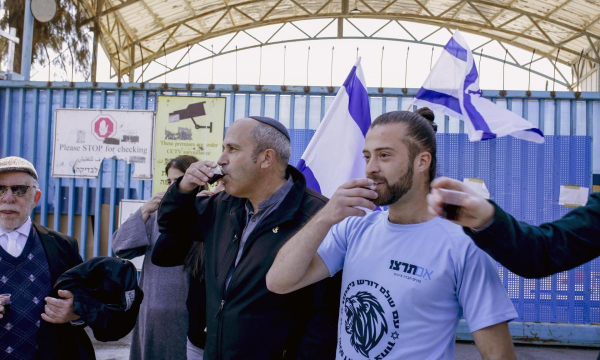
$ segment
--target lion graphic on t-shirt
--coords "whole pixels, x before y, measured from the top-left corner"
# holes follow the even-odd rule
[[[383,310],[381,306],[373,295],[364,291],[360,291],[354,295],[347,298],[344,305],[346,314],[345,327],[346,332],[351,335],[350,342],[357,352],[368,358],[370,352],[379,342],[384,334],[388,333],[388,327]]]

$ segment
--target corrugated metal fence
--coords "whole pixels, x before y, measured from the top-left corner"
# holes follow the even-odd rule
[[[195,85],[188,88],[185,84],[145,84],[144,89],[138,84],[100,84],[94,88],[91,83],[41,83],[1,82],[0,87],[0,156],[17,155],[31,160],[39,171],[42,197],[34,218],[41,224],[79,238],[83,258],[109,254],[120,199],[148,199],[151,195],[151,182],[131,179],[131,165],[113,160],[104,161],[99,179],[59,179],[50,177],[50,171],[54,109],[60,108],[137,109],[156,110],[156,96],[161,95],[200,96],[222,96],[227,98],[226,128],[235,119],[250,115],[263,115],[277,118],[291,130],[293,150],[291,164],[296,164],[335,95],[324,88],[312,87],[308,93],[302,87],[289,87],[283,91],[277,86],[264,86],[259,90],[253,86],[217,86],[210,91],[207,86]],[[590,187],[592,169],[600,169],[591,155],[600,153],[599,141],[592,143],[593,133],[600,133],[600,123],[593,128],[594,119],[600,114],[600,97],[598,93],[583,93],[579,99],[572,93],[557,93],[555,97],[546,92],[533,93],[530,97],[523,92],[509,92],[501,98],[498,91],[483,91],[485,96],[528,119],[546,134],[546,143],[542,145],[531,144],[508,137],[480,143],[468,142],[462,122],[437,114],[438,132],[438,173],[455,178],[475,177],[485,180],[493,199],[519,219],[535,224],[559,218],[570,209],[558,205],[559,187],[566,184]],[[519,321],[600,324],[600,262],[595,260],[574,270],[539,280],[522,279],[499,266],[499,274],[519,313]],[[369,88],[372,117],[391,110],[408,109],[416,90],[386,89],[384,93]]]

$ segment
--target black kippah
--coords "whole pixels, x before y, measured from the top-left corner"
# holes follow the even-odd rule
[[[283,134],[290,142],[291,140],[288,131],[285,126],[276,120],[268,117],[258,116],[250,116],[250,119],[251,118],[262,123],[273,127]]]

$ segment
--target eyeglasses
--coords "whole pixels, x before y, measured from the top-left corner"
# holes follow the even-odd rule
[[[20,197],[24,196],[27,192],[29,188],[35,188],[35,186],[19,185],[14,185],[10,186],[6,185],[0,185],[0,196],[4,196],[7,191],[10,188],[13,195]]]

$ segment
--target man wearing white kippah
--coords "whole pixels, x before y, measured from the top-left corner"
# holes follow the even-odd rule
[[[73,313],[73,294],[68,291],[59,290],[57,294],[52,293],[53,286],[59,276],[66,271],[82,262],[78,249],[77,240],[33,223],[29,217],[42,195],[38,185],[38,175],[33,165],[25,159],[13,156],[0,159],[0,295],[1,302],[0,309],[0,357],[22,359],[93,359],[94,355],[92,346],[82,327],[77,322],[79,316]]]

